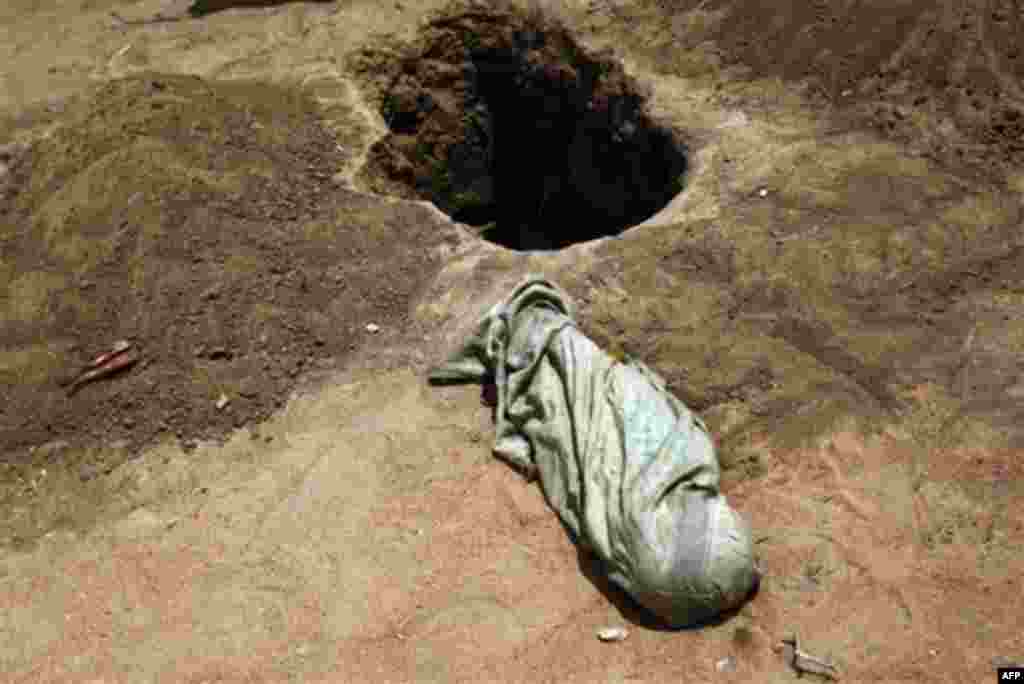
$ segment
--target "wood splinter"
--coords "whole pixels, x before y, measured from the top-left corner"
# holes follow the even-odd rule
[[[838,680],[839,674],[835,666],[825,660],[816,657],[799,650],[797,635],[790,635],[782,639],[783,651],[785,661],[801,676],[805,673],[817,674],[830,680]]]

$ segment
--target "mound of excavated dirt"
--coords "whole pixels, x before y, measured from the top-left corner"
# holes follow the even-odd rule
[[[78,444],[125,442],[131,451],[167,435],[188,442],[220,436],[281,406],[300,373],[330,367],[370,335],[365,326],[375,324],[388,337],[404,318],[409,298],[435,269],[429,248],[440,239],[426,210],[414,220],[384,205],[342,189],[330,179],[349,154],[319,125],[312,105],[302,94],[265,85],[213,83],[195,77],[149,74],[101,85],[74,105],[52,135],[11,158],[1,208],[0,320],[4,331],[0,375],[5,400],[0,406],[0,443],[10,452],[46,441],[65,440]],[[141,361],[121,374],[85,385],[72,394],[64,385],[79,368],[122,338],[133,342]]]
[[[1018,0],[946,4],[931,0],[843,2],[752,3],[742,0],[643,0],[627,3],[608,3],[609,18],[598,14],[593,21],[635,56],[646,55],[653,70],[672,75],[756,84],[749,93],[769,107],[777,79],[816,104],[820,112],[898,142],[910,152],[992,179],[1024,166],[1024,17]],[[647,33],[629,29],[637,24],[652,27]]]
[[[658,212],[682,189],[687,163],[685,148],[672,131],[650,120],[639,85],[626,75],[620,62],[608,54],[592,54],[578,45],[565,27],[543,16],[509,8],[471,8],[447,12],[425,26],[413,43],[386,50],[370,48],[357,53],[351,65],[365,79],[391,132],[371,148],[370,161],[359,180],[380,192],[431,201],[455,220],[479,227],[484,238],[512,249],[553,249],[621,232]]]

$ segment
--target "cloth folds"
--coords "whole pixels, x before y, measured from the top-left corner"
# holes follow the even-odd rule
[[[538,476],[546,500],[578,543],[600,557],[611,580],[669,625],[679,627],[702,623],[740,604],[758,581],[749,527],[719,491],[719,467],[707,426],[666,389],[664,380],[638,360],[615,361],[575,327],[569,296],[541,276],[531,275],[487,313],[456,353],[429,374],[432,383],[495,381],[497,392],[495,454],[524,472]]]

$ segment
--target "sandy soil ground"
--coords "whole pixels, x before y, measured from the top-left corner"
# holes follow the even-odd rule
[[[0,585],[0,680],[16,682],[539,681],[794,681],[775,645],[791,632],[810,653],[832,657],[847,682],[982,682],[994,677],[994,664],[1023,660],[1024,566],[1024,288],[1024,89],[1024,8],[1013,2],[800,3],[593,1],[534,4],[527,16],[559,16],[588,50],[609,49],[649,94],[648,113],[685,139],[691,160],[686,189],[651,219],[617,236],[547,252],[516,252],[492,245],[422,201],[373,194],[359,182],[369,152],[388,132],[366,73],[351,68],[356,51],[414,44],[440,2],[254,3],[193,18],[178,0],[13,0],[0,8]],[[581,327],[607,349],[643,358],[713,427],[728,494],[754,527],[765,578],[757,598],[721,625],[669,632],[650,621],[573,547],[536,488],[490,456],[491,413],[478,388],[430,388],[423,377],[485,308],[530,270],[547,273],[578,299]],[[119,339],[133,340],[141,360],[123,373],[68,392],[68,376]],[[601,643],[595,632],[613,624],[630,629],[625,642]]]

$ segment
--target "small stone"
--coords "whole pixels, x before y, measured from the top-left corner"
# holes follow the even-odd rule
[[[101,470],[98,466],[91,465],[85,465],[79,468],[79,480],[84,483],[96,478],[100,474]]]
[[[52,96],[47,99],[46,110],[50,113],[61,113],[66,109],[65,101],[66,103],[66,98],[58,96]]]
[[[597,638],[603,642],[617,642],[624,641],[628,636],[628,631],[622,627],[607,627],[600,629],[597,633]]]
[[[371,333],[377,333],[380,329],[379,325],[372,323],[370,323],[366,325],[366,330]]]
[[[768,195],[768,191],[766,188],[762,188],[758,190],[758,193],[759,197],[763,198],[767,196]]]
[[[230,400],[226,395],[222,393],[216,402],[216,408],[219,410],[223,410],[228,404]]]

